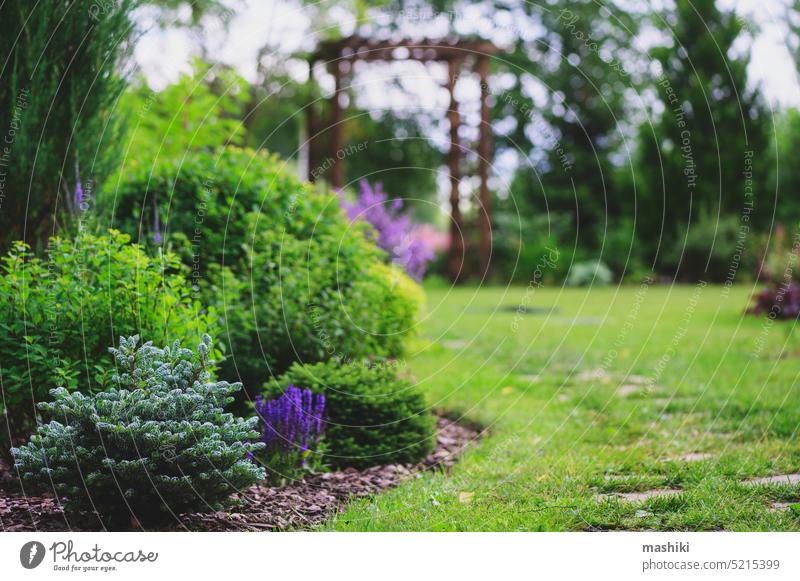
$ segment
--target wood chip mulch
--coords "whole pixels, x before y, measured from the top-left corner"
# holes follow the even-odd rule
[[[437,423],[437,440],[435,449],[422,463],[415,465],[391,464],[359,470],[351,468],[342,471],[317,474],[285,486],[278,487],[256,486],[234,497],[237,502],[227,511],[184,515],[176,522],[161,530],[230,531],[261,531],[314,528],[339,511],[350,499],[366,497],[397,486],[403,481],[424,470],[452,467],[465,448],[479,439],[481,435],[478,431],[440,416]],[[67,521],[55,499],[50,496],[27,496],[16,492],[9,492],[14,486],[6,486],[6,492],[0,486],[0,531],[74,531],[82,529]],[[0,465],[1,475],[8,467]]]

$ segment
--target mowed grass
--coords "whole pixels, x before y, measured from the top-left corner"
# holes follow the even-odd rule
[[[800,485],[783,484],[746,485],[749,478],[800,472],[798,373],[800,369],[800,335],[789,324],[743,315],[752,287],[634,286],[585,289],[468,288],[428,289],[427,313],[406,365],[426,391],[433,408],[484,426],[489,434],[448,473],[426,473],[385,494],[353,503],[325,526],[337,530],[396,531],[685,530],[800,530],[800,512],[790,505],[800,501]],[[658,489],[671,489],[674,493],[631,502],[618,494]]]

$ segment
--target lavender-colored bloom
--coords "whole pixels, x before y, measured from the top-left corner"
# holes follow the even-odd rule
[[[325,398],[323,394],[314,395],[310,389],[303,389],[290,384],[280,397],[266,401],[260,396],[255,397],[255,409],[262,421],[262,441],[266,444],[268,453],[282,452],[287,453],[305,452],[315,447],[323,430],[322,420],[325,406]],[[305,461],[301,458],[301,464]]]
[[[162,241],[162,236],[160,226],[160,220],[157,202],[154,206],[154,221],[153,236],[155,244],[160,244]]]
[[[341,204],[351,222],[359,219],[368,222],[374,227],[376,234],[375,243],[388,253],[392,262],[404,268],[409,275],[418,280],[423,278],[429,262],[435,257],[435,250],[419,232],[417,225],[413,224],[409,215],[402,213],[402,200],[398,198],[388,201],[380,183],[376,183],[374,188],[365,180],[360,180],[360,194],[356,202],[351,204],[340,194]]]
[[[80,179],[76,180],[76,185],[74,195],[75,209],[80,210],[83,203],[83,198],[84,194],[82,186]]]

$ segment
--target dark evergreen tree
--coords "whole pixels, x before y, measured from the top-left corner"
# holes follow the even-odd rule
[[[550,10],[534,5],[525,5],[530,30],[540,30],[541,34],[531,38],[521,33],[512,56],[512,70],[517,69],[517,82],[509,93],[496,100],[496,117],[513,116],[516,120],[515,128],[500,145],[520,146],[525,156],[512,188],[512,194],[538,214],[565,214],[572,217],[578,246],[595,248],[607,234],[610,221],[633,210],[632,194],[615,187],[615,176],[619,172],[612,156],[621,149],[626,121],[626,92],[639,74],[630,68],[634,62],[631,46],[637,31],[637,20],[631,15],[621,13],[612,6],[595,2],[567,1]],[[535,100],[531,93],[531,88],[538,85],[541,97]]]
[[[764,185],[763,175],[767,135],[761,96],[758,91],[747,86],[749,55],[733,47],[745,32],[743,23],[733,12],[720,10],[714,0],[677,0],[673,9],[665,14],[653,14],[654,23],[663,30],[668,43],[653,49],[651,55],[662,71],[654,81],[662,109],[655,116],[654,124],[641,126],[636,181],[640,196],[639,213],[645,235],[641,239],[658,265],[681,273],[703,273],[703,266],[689,263],[719,253],[714,248],[716,227],[721,215],[744,216],[742,224],[753,225],[772,213],[766,196],[759,195]],[[705,228],[706,246],[698,254],[681,258],[683,241],[697,236],[691,229]],[[753,174],[749,191],[743,175],[748,167]]]
[[[113,169],[117,151],[114,146],[119,126],[113,114],[116,101],[124,87],[119,68],[122,56],[130,45],[132,27],[131,14],[138,0],[103,2],[95,0],[74,0],[33,3],[22,0],[8,0],[0,5],[0,53],[3,57],[0,73],[0,126],[2,145],[0,231],[0,243],[7,245],[10,240],[21,239],[38,246],[64,222],[67,213],[88,202],[93,188]]]

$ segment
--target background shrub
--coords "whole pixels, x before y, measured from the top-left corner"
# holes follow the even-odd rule
[[[365,362],[340,365],[335,362],[326,362],[313,365],[295,365],[279,379],[268,382],[265,388],[265,397],[273,397],[280,394],[288,383],[326,396],[325,438],[327,449],[326,462],[337,467],[362,467],[379,464],[419,462],[433,449],[435,421],[427,407],[421,391],[404,379],[399,379],[393,365],[371,365]]]
[[[64,387],[52,390],[54,402],[40,404],[40,408],[55,419],[40,427],[27,445],[13,450],[18,469],[24,480],[39,489],[54,490],[65,503],[65,510],[74,514],[96,513],[106,525],[121,526],[134,516],[141,523],[156,522],[168,516],[206,508],[217,508],[230,494],[262,480],[265,472],[247,459],[248,454],[260,449],[264,444],[247,442],[260,436],[255,429],[257,418],[240,419],[221,410],[240,385],[210,381],[209,366],[210,337],[204,336],[197,355],[176,343],[161,350],[148,343],[137,347],[138,336],[120,340],[120,349],[111,349],[120,374],[113,377],[114,388],[91,396],[68,392]]]
[[[596,260],[574,263],[569,271],[565,284],[568,286],[603,286],[613,283],[613,275],[610,269],[602,261]]]
[[[772,319],[789,320],[796,320],[800,315],[800,283],[788,280],[781,283],[770,281],[765,288],[753,295],[753,305],[749,308],[748,313],[758,315],[766,315]]]
[[[755,269],[755,254],[749,251],[747,232],[748,225],[740,223],[739,217],[732,215],[723,216],[718,219],[712,215],[703,214],[688,226],[681,226],[680,231],[670,246],[665,247],[663,266],[680,280],[690,282],[702,280],[720,282],[725,281],[735,272],[735,281],[740,281]]]
[[[101,237],[83,233],[73,239],[51,238],[45,259],[34,256],[24,244],[18,242],[0,262],[0,344],[3,397],[12,439],[23,436],[31,429],[36,402],[48,399],[48,389],[53,385],[93,393],[108,387],[110,377],[107,368],[100,365],[116,333],[145,335],[164,344],[175,339],[198,342],[203,334],[215,330],[216,314],[206,311],[191,297],[186,280],[178,272],[180,261],[170,253],[151,258],[139,246],[130,244],[128,235],[113,231]]]

